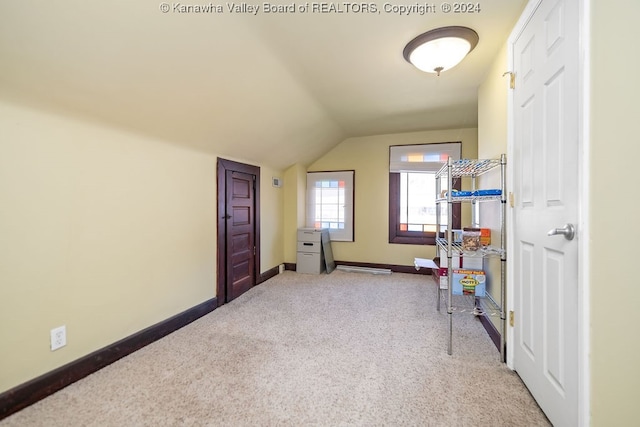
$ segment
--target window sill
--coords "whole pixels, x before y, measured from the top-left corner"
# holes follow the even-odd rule
[[[424,245],[428,245],[435,246],[435,236],[401,236],[395,235],[397,236],[389,236],[389,244],[403,244]]]

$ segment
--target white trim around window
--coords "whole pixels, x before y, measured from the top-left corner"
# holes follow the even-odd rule
[[[319,229],[324,228],[329,229],[331,241],[354,241],[354,177],[355,171],[307,172],[306,222],[307,227]]]

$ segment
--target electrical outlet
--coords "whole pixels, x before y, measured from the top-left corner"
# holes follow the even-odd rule
[[[66,327],[65,325],[55,328],[50,331],[51,341],[51,351],[56,350],[66,345]]]

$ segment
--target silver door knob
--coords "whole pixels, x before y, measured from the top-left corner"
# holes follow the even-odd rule
[[[560,235],[564,235],[565,239],[569,240],[569,241],[574,239],[575,235],[575,227],[571,224],[566,224],[561,228],[557,228],[553,229],[548,232],[548,236]]]

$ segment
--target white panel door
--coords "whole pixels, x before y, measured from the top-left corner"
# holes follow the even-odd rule
[[[514,119],[513,178],[515,201],[513,220],[514,246],[512,251],[514,267],[513,290],[515,315],[513,355],[513,365],[545,413],[555,426],[578,426],[578,238],[568,239],[562,234],[548,236],[549,231],[569,224],[578,225],[579,89],[578,0],[542,0],[529,21],[512,45],[516,83],[514,94]]]

